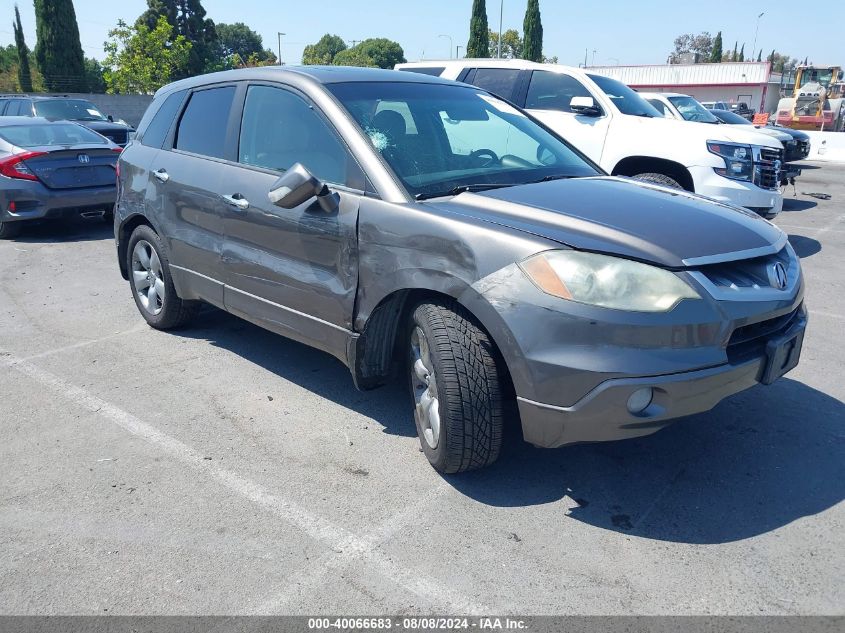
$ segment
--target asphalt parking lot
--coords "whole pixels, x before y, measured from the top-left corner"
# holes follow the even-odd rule
[[[494,468],[446,478],[432,470],[418,448],[409,401],[399,385],[361,394],[355,390],[346,368],[330,357],[210,308],[190,328],[173,334],[146,327],[117,268],[110,226],[95,222],[43,225],[0,247],[0,614],[459,614],[845,614],[845,328],[845,165],[808,164],[776,222],[787,231],[805,266],[810,323],[800,366],[773,386],[755,388],[648,438],[540,451],[513,439]],[[829,193],[831,200],[819,200],[806,193]]]

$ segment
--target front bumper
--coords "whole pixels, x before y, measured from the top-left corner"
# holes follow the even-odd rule
[[[27,221],[72,216],[91,210],[113,210],[116,198],[116,189],[114,185],[103,187],[96,187],[76,189],[54,190],[48,189],[40,183],[31,183],[27,183],[0,191],[0,221],[5,222]],[[11,201],[15,203],[16,212],[9,211]]]
[[[728,364],[700,370],[667,375],[606,380],[569,408],[556,406],[517,397],[525,441],[540,447],[552,448],[575,443],[618,440],[648,435],[663,428],[678,418],[708,411],[724,399],[769,379],[767,375],[772,365],[765,354],[736,364]],[[786,359],[791,363],[797,363],[807,319],[803,311],[783,335],[784,340],[798,340],[797,346],[790,352],[796,357]],[[645,388],[653,389],[653,400],[642,412],[632,413],[628,407],[628,400],[635,392]],[[781,358],[771,360],[782,362]]]
[[[765,217],[772,218],[782,211],[783,203],[783,197],[778,189],[763,189],[749,182],[732,180],[719,175],[715,173],[712,166],[689,167],[693,180],[696,193],[720,202],[746,208],[754,211]]]

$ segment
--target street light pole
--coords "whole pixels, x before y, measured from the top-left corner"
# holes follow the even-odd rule
[[[456,47],[456,58],[459,59],[460,59],[460,49],[465,47],[458,45]]]
[[[504,0],[501,0],[500,5],[500,24],[498,40],[498,49],[497,58],[501,59],[502,47],[502,39],[503,17],[503,6]]]
[[[278,50],[279,54],[278,63],[281,67],[282,64],[281,41],[282,36],[286,35],[286,33],[278,32],[277,31],[278,39]]]
[[[761,12],[757,17],[757,20],[755,30],[754,42],[752,50],[752,60],[753,58],[753,54],[756,49],[757,40],[759,28],[760,18],[765,15],[765,12]]]
[[[448,38],[450,43],[449,48],[449,59],[451,59],[453,43],[453,39],[450,35],[442,34],[437,37],[442,38]]]

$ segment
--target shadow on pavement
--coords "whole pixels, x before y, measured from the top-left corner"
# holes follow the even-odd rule
[[[573,500],[569,517],[598,527],[646,538],[685,543],[721,543],[735,541],[772,531],[799,519],[826,510],[845,499],[845,404],[797,381],[784,378],[770,387],[757,387],[722,403],[710,413],[689,417],[652,436],[614,443],[582,445],[552,450],[536,449],[521,442],[508,444],[499,462],[488,469],[447,478],[462,493],[484,504],[507,507],[553,503],[567,496]]]
[[[818,240],[797,234],[790,234],[788,238],[796,253],[801,258],[807,258],[818,253],[822,250],[822,245]]]
[[[331,355],[273,333],[220,310],[204,306],[202,313],[190,327],[173,333],[178,336],[204,340],[217,347],[228,350],[305,389],[370,418],[384,427],[386,433],[404,436],[417,436],[411,404],[403,383],[395,382],[374,391],[360,392],[354,387],[349,369]]]
[[[49,243],[95,241],[114,238],[113,222],[95,218],[89,219],[77,218],[79,219],[61,219],[41,221],[31,223],[27,222],[18,236],[9,240],[9,242],[26,243]]]
[[[817,207],[818,203],[814,201],[795,198],[787,198],[785,197],[783,201],[783,211],[788,212],[805,211]]]
[[[712,412],[687,418],[651,436],[620,442],[571,446],[553,450],[537,449],[523,442],[517,429],[509,428],[500,460],[488,469],[444,477],[457,491],[483,504],[499,507],[519,507],[559,502],[565,497],[571,498],[571,518],[597,527],[646,538],[685,543],[722,543],[744,539],[776,529],[801,518],[824,511],[845,499],[845,404],[802,383],[785,378],[771,386],[754,388],[720,404]],[[206,340],[316,394],[370,418],[383,426],[386,433],[410,437],[416,434],[409,399],[400,381],[372,392],[357,392],[347,369],[333,357],[267,331],[211,307],[201,314],[193,326],[176,335]]]

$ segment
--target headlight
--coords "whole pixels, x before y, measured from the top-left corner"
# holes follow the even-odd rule
[[[708,151],[724,159],[725,164],[725,168],[714,168],[715,172],[720,175],[731,179],[749,181],[752,179],[753,169],[753,155],[751,146],[714,141],[707,141],[707,147]]]
[[[521,268],[540,289],[550,295],[586,304],[621,310],[649,312],[666,312],[671,310],[683,299],[700,299],[698,293],[680,278],[671,272],[652,266],[629,260],[599,254],[575,251],[548,251],[533,256],[520,263]]]

